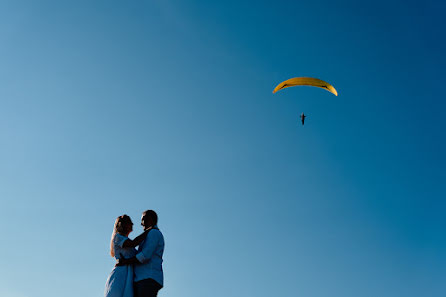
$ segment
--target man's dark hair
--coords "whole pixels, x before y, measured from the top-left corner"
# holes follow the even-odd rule
[[[143,215],[149,217],[152,222],[153,226],[157,225],[158,219],[157,213],[153,210],[147,210],[143,212]]]

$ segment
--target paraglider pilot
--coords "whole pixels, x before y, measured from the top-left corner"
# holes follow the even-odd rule
[[[302,111],[302,114],[300,116],[302,124],[303,126],[304,124],[304,122],[306,117]]]

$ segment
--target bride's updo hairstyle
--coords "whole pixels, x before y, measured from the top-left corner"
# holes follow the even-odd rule
[[[114,229],[111,237],[110,246],[110,253],[111,257],[114,257],[115,256],[113,244],[113,240],[117,232],[121,234],[125,232],[124,225],[127,223],[131,223],[131,220],[129,216],[125,214],[120,216],[115,220]]]
[[[125,232],[124,225],[127,223],[131,223],[131,220],[129,216],[125,214],[118,217],[115,222],[114,229],[114,233],[119,233],[121,234]]]

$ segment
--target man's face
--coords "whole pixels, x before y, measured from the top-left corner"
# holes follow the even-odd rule
[[[147,215],[143,214],[141,218],[141,226],[142,224],[143,228],[147,228],[151,226],[151,221],[149,217]]]

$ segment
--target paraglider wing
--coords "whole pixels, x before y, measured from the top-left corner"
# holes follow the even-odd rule
[[[304,77],[295,77],[297,78],[292,78],[282,82],[278,85],[276,87],[273,92],[274,93],[285,88],[296,86],[312,86],[321,88],[326,90],[332,93],[337,96],[338,94],[336,90],[333,86],[326,82],[322,80],[316,78]]]

